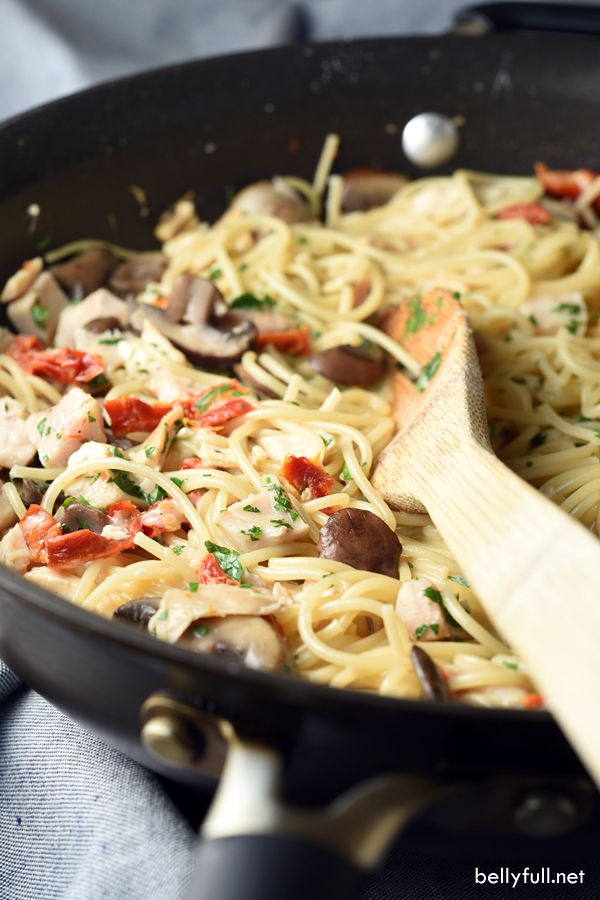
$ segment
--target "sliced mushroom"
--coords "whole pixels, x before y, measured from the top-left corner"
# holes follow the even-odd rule
[[[114,316],[105,316],[96,318],[88,322],[84,326],[86,330],[96,334],[100,334],[111,331],[118,331],[122,329],[122,324],[119,319]]]
[[[110,250],[103,248],[96,248],[83,251],[66,262],[54,265],[49,270],[70,296],[80,300],[104,285],[117,265],[117,259]]]
[[[143,597],[128,601],[117,608],[113,614],[113,618],[130,623],[139,627],[143,632],[147,630],[148,624],[158,609],[159,603],[159,599],[150,597]]]
[[[246,319],[234,313],[217,310],[220,305],[226,310],[221,294],[212,282],[187,274],[182,274],[175,279],[166,307],[162,309],[140,303],[132,317],[132,326],[139,331],[144,319],[150,319],[159,330],[195,365],[217,370],[228,370],[252,347],[257,335],[256,326]]]
[[[89,530],[100,535],[104,527],[111,524],[110,518],[100,510],[90,505],[75,501],[63,506],[57,512],[55,518],[60,523],[64,533],[69,533],[81,530]]]
[[[52,341],[60,315],[68,305],[68,299],[53,276],[47,272],[42,272],[35,281],[29,291],[9,305],[7,309],[7,316],[14,327],[19,333],[34,334],[48,344]]]
[[[364,341],[360,346],[340,345],[314,354],[311,359],[312,366],[321,375],[339,384],[367,387],[381,380],[386,372],[386,357],[384,351],[376,345],[368,341]]]
[[[167,258],[161,253],[157,251],[153,251],[139,254],[132,258],[120,264],[113,273],[110,282],[111,288],[120,296],[124,297],[137,295],[151,282],[156,282],[160,280],[168,264]]]
[[[129,450],[135,443],[126,437],[119,437],[115,436],[111,429],[106,426],[105,425],[106,441],[112,445],[115,446],[124,451]]]
[[[285,649],[282,639],[272,626],[263,617],[238,615],[219,619],[204,619],[189,628],[181,637],[177,644],[197,652],[201,652],[240,662],[251,668],[267,671],[277,671],[285,666]]]
[[[342,198],[342,212],[364,211],[385,205],[409,180],[406,176],[393,172],[368,168],[358,168],[347,171],[344,175],[344,180]]]
[[[402,547],[396,534],[377,516],[367,510],[349,507],[338,510],[329,517],[325,525],[321,528],[317,547],[320,557],[338,561],[357,569],[379,573],[394,578],[398,578],[399,563]]]
[[[293,191],[280,182],[276,183],[264,180],[250,184],[236,195],[229,210],[237,211],[248,215],[264,215],[276,217],[288,223],[294,223],[312,221],[314,217],[307,204]]]
[[[43,498],[44,492],[42,489],[43,482],[28,478],[22,480],[19,493],[22,501],[25,506],[28,507],[32,504],[41,504]]]
[[[411,649],[411,660],[426,699],[438,701],[448,701],[451,699],[449,689],[438,668],[428,653],[419,646],[413,645]]]

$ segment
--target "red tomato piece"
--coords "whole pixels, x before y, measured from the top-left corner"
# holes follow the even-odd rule
[[[541,162],[535,165],[536,176],[548,194],[558,197],[576,199],[595,179],[598,175],[593,170],[582,168],[574,170],[553,170]],[[592,205],[600,212],[600,197]]]
[[[257,340],[257,346],[260,351],[270,345],[275,347],[280,352],[298,356],[307,355],[310,351],[309,328],[304,324],[298,328],[282,331],[265,332],[259,333]]]
[[[326,472],[323,467],[305,457],[287,456],[280,470],[280,474],[301,493],[304,499],[309,500],[328,495],[334,483],[333,477]]]
[[[201,427],[218,427],[223,425],[232,419],[236,418],[250,411],[254,408],[249,402],[241,398],[236,398],[227,401],[218,406],[203,413],[199,414],[197,409],[192,405],[192,409],[195,409],[195,414],[188,415],[196,426]]]
[[[529,710],[533,710],[542,709],[544,706],[544,699],[540,694],[536,693],[531,693],[525,697],[522,704],[524,709]]]
[[[105,401],[104,407],[110,417],[113,434],[118,437],[137,431],[150,432],[157,426],[164,415],[171,411],[172,407],[170,404],[150,404],[138,398],[127,396]]]
[[[102,359],[99,355],[66,347],[54,349],[43,349],[40,341],[34,337],[19,334],[7,349],[7,353],[16,361],[27,374],[35,375],[65,384],[71,384],[77,382],[87,383],[104,372],[104,364]]]
[[[550,212],[541,205],[537,203],[523,203],[521,204],[515,204],[505,207],[496,214],[496,219],[522,219],[533,225],[543,225],[548,224],[553,220]]]
[[[61,528],[53,516],[37,504],[31,504],[26,514],[19,522],[25,540],[32,554],[34,563],[44,565],[48,563],[48,556],[46,546],[46,539],[52,536],[61,535]]]
[[[67,534],[49,537],[46,541],[46,547],[49,566],[54,567],[67,568],[76,567],[86,562],[116,555],[126,550],[132,549],[134,545],[132,536],[125,539],[112,539],[88,530],[81,530]]]
[[[132,537],[142,529],[141,515],[137,507],[129,500],[121,500],[111,505],[107,510],[107,514],[110,518],[113,525],[124,529]]]
[[[195,469],[204,468],[205,465],[201,459],[196,457],[184,459],[179,468],[183,470],[184,469]]]
[[[198,576],[200,584],[218,584],[237,585],[238,583],[232,579],[223,571],[218,563],[214,554],[210,553],[205,556],[200,564],[198,571]]]

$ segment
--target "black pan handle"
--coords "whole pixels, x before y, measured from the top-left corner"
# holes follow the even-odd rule
[[[354,900],[359,897],[366,880],[366,873],[328,847],[296,835],[272,834],[268,835],[244,835],[202,840],[197,854],[195,870],[184,900],[332,900],[336,898]]]
[[[464,34],[478,34],[494,32],[535,32],[555,33],[584,36],[600,36],[600,6],[587,4],[515,2],[478,4],[461,9],[455,16],[455,31]]]

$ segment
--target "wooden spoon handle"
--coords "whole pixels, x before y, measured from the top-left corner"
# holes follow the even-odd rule
[[[598,784],[600,784],[600,542],[591,533],[516,475],[484,448],[471,441],[441,453],[434,447],[407,476],[417,496],[422,499],[436,525],[502,635],[526,661],[542,693],[552,698],[552,711]]]

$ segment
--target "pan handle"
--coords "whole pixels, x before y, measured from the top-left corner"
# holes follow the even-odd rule
[[[521,2],[499,2],[478,4],[461,9],[455,16],[454,33],[471,35],[486,34],[492,32],[539,32],[586,36],[600,36],[600,7],[586,4]]]
[[[377,865],[399,829],[406,825],[414,813],[440,796],[440,787],[431,780],[411,775],[396,775],[377,778],[351,789],[324,809],[303,809],[286,805],[280,798],[283,761],[273,748],[230,737],[227,758],[217,792],[203,826],[195,869],[184,900],[307,900],[330,900],[334,897],[355,900],[359,897],[370,869]]]

